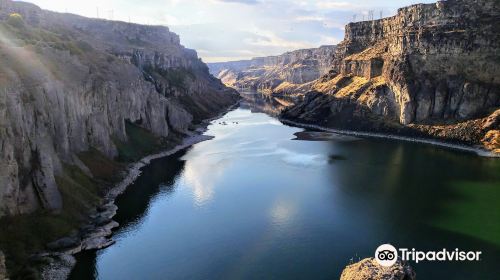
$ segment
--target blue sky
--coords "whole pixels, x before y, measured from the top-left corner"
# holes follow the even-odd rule
[[[397,8],[416,3],[432,3],[436,0],[388,0],[384,1],[362,0],[347,1],[343,0],[326,1],[320,0],[198,0],[94,0],[79,1],[56,0],[27,0],[46,9],[62,12],[69,12],[95,18],[99,9],[99,17],[148,24],[156,24],[169,26],[171,30],[179,34],[182,42],[186,47],[196,49],[205,62],[211,62],[247,59],[252,57],[274,55],[295,49],[315,47],[322,45],[339,43],[343,37],[345,24],[353,20],[355,14],[357,22],[368,16],[368,11],[373,10],[375,18],[379,18],[381,10],[384,17],[395,14]]]

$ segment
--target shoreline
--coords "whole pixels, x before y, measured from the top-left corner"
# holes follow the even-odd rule
[[[103,197],[104,201],[102,205],[97,208],[97,213],[91,213],[89,224],[85,224],[80,228],[79,232],[71,236],[64,237],[49,244],[49,251],[35,255],[36,258],[47,258],[52,259],[50,263],[42,267],[41,271],[42,279],[58,280],[67,279],[76,264],[76,260],[75,255],[84,251],[104,249],[116,243],[112,238],[113,230],[121,225],[112,219],[117,214],[118,207],[115,203],[116,198],[125,192],[127,188],[137,180],[142,173],[141,169],[147,166],[154,160],[167,157],[194,145],[214,138],[214,136],[204,135],[212,121],[222,117],[239,106],[240,100],[214,117],[206,119],[197,125],[195,130],[186,135],[182,143],[169,150],[146,156],[136,162],[129,164],[125,171],[126,175],[123,179],[108,191]],[[50,251],[51,244],[56,248]]]
[[[116,198],[125,192],[127,188],[137,180],[142,173],[141,169],[149,165],[154,160],[167,157],[201,142],[213,139],[213,136],[204,135],[212,121],[220,118],[240,105],[240,100],[214,117],[207,119],[196,125],[196,129],[187,134],[182,143],[169,150],[146,156],[136,162],[129,164],[126,170],[126,176],[105,194],[103,204],[97,208],[97,212],[90,215],[90,223],[81,227],[79,233],[72,236],[62,238],[54,242],[59,247],[34,256],[40,258],[49,258],[53,260],[41,269],[42,279],[67,279],[76,264],[75,254],[85,251],[104,249],[116,243],[112,238],[113,230],[120,226],[117,222],[112,220],[118,209],[115,203]],[[422,138],[416,138],[387,134],[345,130],[329,128],[316,125],[297,122],[281,118],[276,118],[284,124],[302,128],[308,128],[345,135],[363,137],[390,139],[409,142],[428,144],[445,148],[475,153],[480,156],[494,158],[499,158],[499,155],[480,148],[448,143],[441,141]],[[79,239],[75,243],[74,239]]]
[[[330,128],[322,126],[298,122],[277,116],[277,119],[283,123],[297,127],[304,128],[309,128],[344,135],[364,137],[372,138],[387,139],[409,142],[426,144],[459,151],[470,152],[482,157],[493,158],[500,158],[500,154],[494,153],[479,146],[471,146],[464,144],[456,144],[437,139],[423,138],[418,138],[414,137],[397,135],[388,133],[381,133],[349,130]],[[274,96],[259,90],[252,90],[246,89],[246,92],[253,92],[249,94],[256,94],[254,93],[270,96]]]
[[[402,136],[391,134],[377,133],[361,131],[357,131],[337,129],[304,123],[302,123],[282,118],[278,118],[282,123],[302,128],[308,128],[345,135],[354,136],[374,138],[387,139],[409,142],[427,144],[444,148],[474,153],[479,156],[483,157],[494,158],[500,158],[500,154],[496,154],[483,148],[458,144],[448,143],[444,141],[428,139],[424,138],[414,138],[407,136]]]

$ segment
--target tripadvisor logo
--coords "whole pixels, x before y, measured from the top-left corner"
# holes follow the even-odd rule
[[[398,258],[398,253],[395,247],[389,244],[384,244],[380,246],[376,250],[375,254],[375,258],[378,263],[382,266],[389,267],[395,264]]]
[[[464,251],[457,249],[450,251],[446,249],[443,249],[439,251],[428,251],[426,252],[413,249],[401,248],[397,249],[393,246],[389,244],[383,244],[376,249],[375,256],[375,261],[382,266],[389,267],[395,264],[399,258],[404,261],[414,261],[418,263],[422,261],[480,261],[481,251]]]

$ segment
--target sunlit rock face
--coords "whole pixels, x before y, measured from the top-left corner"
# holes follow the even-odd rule
[[[314,82],[307,84],[307,88],[292,92],[298,94],[306,92],[303,101],[285,113],[285,117],[332,126],[383,131],[400,132],[409,130],[416,135],[426,135],[479,145],[483,137],[491,128],[483,129],[489,115],[500,107],[500,62],[498,55],[500,40],[498,25],[500,14],[499,2],[492,0],[469,1],[461,0],[450,0],[429,4],[419,4],[400,9],[395,16],[379,20],[351,23],[346,26],[345,38],[336,48],[330,72]],[[495,138],[491,133],[489,140]],[[493,115],[489,118],[498,118]]]
[[[199,60],[195,51],[187,49],[180,45],[179,37],[166,27],[141,25],[85,18],[79,16],[45,11],[31,4],[1,0],[0,5],[0,160],[0,216],[31,212],[39,208],[58,210],[64,205],[56,180],[57,175],[63,171],[63,164],[83,166],[75,155],[93,148],[110,158],[117,156],[116,141],[127,141],[128,136],[124,126],[126,120],[136,123],[159,137],[167,137],[173,132],[185,133],[191,124],[212,116],[236,101],[235,93],[209,74],[207,66]]]
[[[219,63],[208,63],[211,73],[221,79],[226,85],[237,88],[251,89],[269,93],[273,92],[277,92],[293,86],[307,83],[317,79],[328,72],[333,62],[333,54],[335,50],[335,46],[323,46],[319,48],[298,50],[276,56],[262,57],[244,61],[240,61]]]

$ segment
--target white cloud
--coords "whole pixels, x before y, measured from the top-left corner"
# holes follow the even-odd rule
[[[320,9],[344,9],[353,10],[358,8],[359,6],[354,3],[350,2],[343,2],[323,1],[319,1],[316,3],[316,7]]]
[[[57,0],[25,0],[39,5],[44,8],[64,12],[69,12],[96,18],[97,7],[101,18],[109,18],[112,9],[114,19],[146,24],[160,24],[169,26],[171,30],[179,34],[183,44],[190,48],[197,49],[204,61],[217,61],[245,59],[257,56],[275,55],[296,49],[314,47],[337,42],[343,38],[344,27],[356,13],[359,21],[368,10],[384,10],[384,16],[389,16],[396,8],[419,2],[432,2],[436,0],[388,0],[376,2],[371,0],[335,0],[331,1],[321,0],[194,0],[144,0],[139,2],[135,0],[95,0],[79,1]]]
[[[280,37],[274,33],[270,31],[261,30],[257,33],[261,36],[253,39],[248,39],[247,42],[251,45],[255,46],[270,47],[277,47],[290,49],[294,49],[309,48],[314,47],[313,43],[298,41],[287,40]]]

